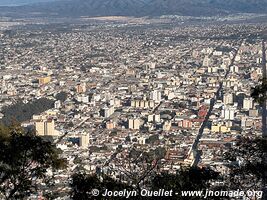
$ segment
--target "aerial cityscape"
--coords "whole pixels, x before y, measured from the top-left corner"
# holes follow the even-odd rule
[[[12,178],[7,182],[5,156],[0,158],[0,199],[172,199],[266,199],[266,156],[266,152],[257,153],[260,147],[253,139],[267,138],[266,123],[266,79],[267,13],[243,13],[215,16],[184,16],[180,15],[142,16],[82,16],[68,18],[64,16],[56,17],[31,16],[27,18],[23,12],[23,16],[0,16],[0,135],[9,129],[12,134],[18,134],[18,127],[26,136],[40,138],[60,150],[59,157],[64,160],[64,168],[55,170],[47,166],[44,175],[53,179],[53,185],[49,185],[41,179],[36,178],[36,171],[30,176],[35,185],[35,191],[28,189],[18,190],[20,184],[12,186]],[[207,181],[209,186],[201,188],[205,193],[186,195],[169,187],[164,188],[165,179],[159,179],[160,186],[151,186],[156,177],[166,173],[172,175],[183,169],[207,169],[219,174],[217,178]],[[78,197],[73,194],[78,191],[73,176],[81,173],[89,175],[95,174],[100,179],[106,176],[125,185],[109,191],[109,186],[105,187],[101,196],[101,189],[93,187],[81,190],[87,195]],[[244,190],[246,194],[233,196],[228,193],[237,190]],[[218,189],[228,191],[226,196],[215,194]],[[26,166],[32,169],[39,165],[35,160]],[[250,168],[246,168],[245,175],[240,173],[248,160]],[[255,99],[255,93],[262,84],[261,93]],[[44,193],[57,194],[57,197],[47,197]],[[239,144],[244,140],[250,140],[251,144]],[[117,189],[125,187],[125,191],[117,194]],[[267,144],[265,139],[262,144],[265,151]],[[81,184],[92,184],[84,179]],[[9,155],[2,149],[1,155]]]

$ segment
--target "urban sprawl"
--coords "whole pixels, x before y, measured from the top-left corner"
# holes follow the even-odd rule
[[[266,28],[264,24],[220,23],[197,23],[193,25],[185,23],[166,25],[164,21],[159,23],[129,22],[125,21],[108,23],[103,18],[98,24],[97,19],[85,19],[79,24],[27,24],[20,27],[19,23],[9,28],[6,22],[0,33],[0,120],[5,120],[5,109],[19,103],[26,105],[44,98],[54,103],[51,107],[21,122],[22,127],[34,130],[38,136],[50,137],[63,152],[62,156],[68,161],[67,169],[59,171],[55,176],[57,185],[62,192],[68,192],[68,179],[79,166],[89,173],[106,173],[116,179],[128,180],[124,172],[133,168],[126,158],[132,149],[148,152],[152,151],[162,155],[158,171],[171,173],[184,166],[208,166],[222,173],[227,173],[227,164],[222,155],[230,147],[235,145],[236,138],[243,136],[257,137],[262,134],[261,106],[251,98],[251,89],[259,84],[264,72],[265,44],[260,35]],[[66,98],[56,98],[60,94]]]

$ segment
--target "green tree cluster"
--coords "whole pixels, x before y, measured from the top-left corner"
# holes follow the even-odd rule
[[[105,190],[112,191],[122,191],[126,189],[128,191],[137,191],[137,196],[130,197],[129,199],[145,200],[164,199],[176,200],[185,199],[180,195],[174,195],[170,197],[142,197],[140,194],[140,190],[132,185],[122,182],[113,179],[105,175],[101,177],[94,174],[90,175],[82,173],[77,173],[72,176],[71,188],[72,188],[70,195],[73,200],[86,200],[90,199],[101,200],[125,199],[125,197],[104,197],[100,194],[104,194]],[[158,189],[172,190],[176,193],[180,193],[184,190],[189,191],[202,190],[204,191],[210,187],[209,181],[216,179],[220,174],[208,168],[186,168],[180,170],[175,174],[161,173],[153,177],[150,183],[144,187],[148,190],[155,191],[160,190]],[[99,192],[99,195],[97,196],[92,195],[92,191],[96,188]],[[201,199],[200,197],[187,197],[188,200]]]
[[[55,170],[60,169],[65,167],[65,160],[60,157],[60,152],[52,143],[30,133],[25,132],[18,126],[6,127],[2,125],[0,127],[0,199],[23,199],[27,197],[31,194],[40,191],[39,183],[42,182],[48,184],[52,180],[46,176],[47,169]]]
[[[15,120],[18,122],[23,122],[31,119],[33,115],[42,113],[43,112],[54,107],[54,100],[52,100],[45,98],[41,98],[29,103],[24,103],[21,101],[20,101],[13,105],[3,108],[2,112],[4,115],[4,116],[0,122],[1,122],[6,125],[11,125],[14,120]]]

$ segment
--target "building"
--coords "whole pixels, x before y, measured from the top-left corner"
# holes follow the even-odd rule
[[[154,102],[159,103],[161,100],[161,92],[157,90],[155,90],[151,92],[150,95],[150,99],[156,101]]]
[[[244,109],[248,110],[253,108],[253,99],[251,98],[244,98],[243,101],[243,109]]]
[[[172,121],[165,121],[163,127],[163,131],[169,131],[170,130],[172,125],[171,122]]]
[[[160,122],[160,114],[151,114],[149,115],[148,116],[148,122],[152,122],[156,123]]]
[[[206,55],[203,61],[203,67],[209,67],[211,63],[211,61],[209,57],[207,56]]]
[[[211,128],[211,132],[216,133],[225,133],[230,132],[230,128],[224,125],[219,124],[217,125],[212,125]]]
[[[239,71],[239,67],[234,65],[230,67],[230,71],[236,73],[240,72]]]
[[[139,119],[137,118],[132,118],[134,119],[129,119],[128,122],[128,128],[131,129],[136,130],[140,129],[140,124],[141,124]]]
[[[148,115],[148,122],[154,122],[154,115]]]
[[[84,83],[80,83],[82,84],[78,84],[76,87],[76,92],[79,93],[85,93],[86,91],[86,84]]]
[[[61,107],[61,101],[59,100],[57,101],[55,101],[54,106],[55,109],[60,109]]]
[[[231,107],[224,107],[222,111],[222,115],[221,115],[224,119],[229,120],[234,120],[235,114],[235,108]]]
[[[150,101],[146,100],[138,99],[135,99],[131,100],[131,107],[138,108],[154,108],[155,104],[155,101],[153,100],[148,100]]]
[[[51,77],[49,76],[45,77],[42,77],[38,79],[38,83],[41,85],[43,85],[49,83],[51,81]]]
[[[228,94],[224,94],[223,97],[223,103],[226,105],[233,104],[234,102],[234,95],[231,93],[226,93]]]
[[[112,121],[108,121],[107,123],[106,121],[106,128],[109,129],[114,129],[116,127],[116,123]]]
[[[208,67],[208,73],[217,73],[218,72],[218,68],[216,67]]]
[[[109,103],[110,105],[116,107],[120,107],[121,105],[121,100],[116,98],[112,99],[109,101]]]
[[[188,119],[181,119],[183,120],[178,120],[177,125],[179,126],[177,127],[188,128],[192,128],[192,121]]]
[[[109,106],[109,107],[105,105],[104,108],[103,107],[100,111],[100,115],[105,118],[107,118],[111,116],[114,112],[114,106]]]
[[[231,63],[231,59],[228,57],[224,57],[223,60],[223,66],[224,64],[227,68]]]
[[[200,54],[200,52],[199,51],[194,49],[192,52],[192,57],[194,58],[198,58]]]
[[[258,109],[250,109],[249,112],[249,116],[252,117],[258,117],[259,116],[259,112]]]
[[[79,139],[79,146],[83,148],[87,148],[90,142],[89,137],[89,135],[87,134],[85,135],[81,135]]]
[[[129,68],[128,70],[127,68],[126,75],[135,75],[135,70],[131,68]]]
[[[35,121],[36,135],[41,136],[56,136],[58,135],[56,129],[55,131],[55,127],[54,120],[52,119],[46,119],[44,120],[43,119]]]
[[[82,94],[81,96],[77,96],[77,101],[80,102],[85,103],[89,103],[89,96]]]

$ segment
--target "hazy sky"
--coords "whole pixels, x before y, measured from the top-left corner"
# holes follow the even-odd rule
[[[9,5],[7,6],[16,5],[22,5],[32,3],[37,3],[42,2],[53,1],[55,0],[0,0],[0,5],[3,5],[1,6],[6,5],[4,6]]]

